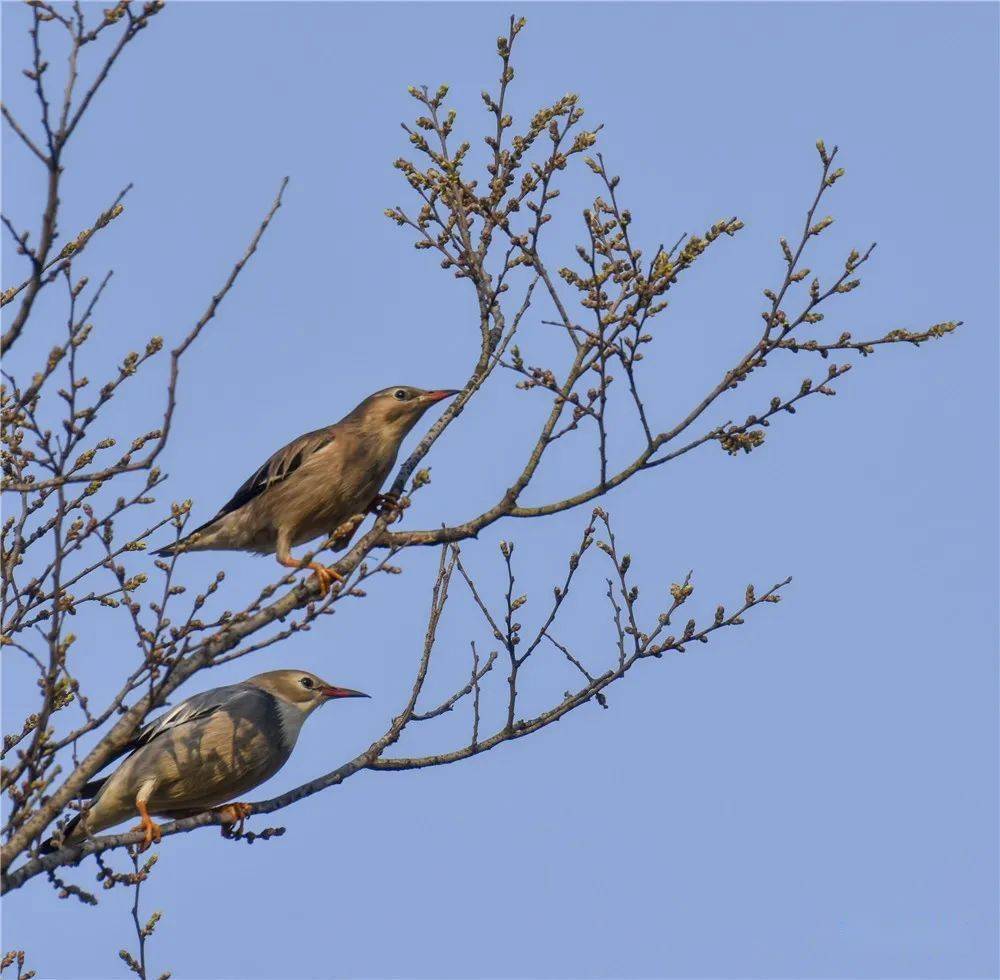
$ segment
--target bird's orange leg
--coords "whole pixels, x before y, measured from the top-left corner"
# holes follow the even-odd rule
[[[278,555],[277,559],[279,563],[288,568],[301,569],[307,568],[314,571],[318,580],[322,593],[328,593],[331,589],[334,582],[344,582],[344,577],[332,567],[327,567],[317,562],[303,562],[295,559],[289,555],[284,556]]]
[[[141,853],[148,849],[153,842],[159,843],[161,836],[161,831],[159,826],[150,818],[145,801],[136,798],[136,806],[142,822],[132,829],[134,831],[143,830],[145,834],[145,838],[142,844],[139,845],[138,850]]]
[[[242,834],[246,818],[252,813],[250,804],[239,802],[234,802],[215,808],[213,812],[219,813],[223,818],[222,835],[226,837],[238,836]],[[235,823],[236,829],[232,829]]]

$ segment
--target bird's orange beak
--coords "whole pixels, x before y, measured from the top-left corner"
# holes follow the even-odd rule
[[[420,397],[425,401],[433,403],[455,395],[459,393],[459,390],[441,390],[428,391]]]
[[[330,699],[341,698],[363,697],[367,698],[371,695],[355,690],[331,686],[322,686],[319,691],[325,696]]]

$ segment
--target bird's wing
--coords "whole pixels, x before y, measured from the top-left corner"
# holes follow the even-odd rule
[[[266,710],[267,704],[257,705],[262,698],[266,703],[268,696],[260,689],[250,685],[236,684],[221,687],[197,694],[176,705],[164,714],[150,722],[138,731],[133,739],[106,761],[105,766],[123,756],[130,755],[163,734],[189,722],[207,718],[222,710],[235,714]],[[89,781],[79,792],[79,798],[96,798],[109,776]]]
[[[275,453],[243,483],[233,496],[220,510],[213,521],[240,508],[270,488],[285,480],[303,464],[313,454],[331,443],[335,437],[335,426],[328,426],[300,436]]]
[[[257,688],[252,686],[238,684],[218,688],[192,696],[142,728],[125,751],[132,751],[151,742],[165,733],[193,721],[206,718],[222,710],[237,714],[264,693]]]

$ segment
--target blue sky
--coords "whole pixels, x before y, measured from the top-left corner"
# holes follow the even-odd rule
[[[879,241],[862,289],[841,300],[823,328],[863,336],[962,318],[960,334],[921,349],[884,349],[842,379],[836,399],[813,399],[771,427],[763,449],[734,460],[713,447],[632,481],[605,501],[654,619],[667,586],[694,567],[698,615],[793,573],[786,599],[707,647],[648,665],[611,691],[608,712],[589,705],[542,733],[460,765],[408,774],[362,774],[279,815],[287,835],[247,849],[202,831],[166,841],[143,905],[166,913],[150,947],[153,969],[182,977],[984,977],[997,975],[997,6],[985,4],[527,4],[512,98],[516,120],[570,90],[605,127],[600,143],[646,250],[735,213],[748,227],[704,258],[675,292],[647,367],[651,409],[663,427],[680,416],[758,331],[761,290],[779,278],[778,236],[796,234],[818,175],[815,139],[839,144],[847,175],[829,198],[837,222],[818,243],[813,269],[833,273],[851,247]],[[471,296],[381,215],[387,205],[412,203],[391,161],[408,149],[398,123],[415,115],[408,84],[448,82],[464,133],[486,133],[480,90],[495,83],[494,41],[512,10],[496,4],[172,4],[135,43],[100,96],[68,159],[62,231],[78,231],[130,180],[126,213],[86,251],[85,271],[117,270],[89,349],[94,376],[153,334],[181,338],[235,260],[286,173],[292,184],[262,248],[185,365],[163,499],[195,498],[195,518],[207,519],[263,458],[292,436],[337,419],[370,391],[396,382],[443,388],[463,383],[478,346]],[[369,744],[404,701],[422,637],[436,555],[406,555],[404,570],[295,641],[211,675],[220,683],[277,666],[302,666],[374,697],[332,706],[309,722],[292,762],[254,797],[264,798],[331,768]],[[468,518],[507,486],[546,404],[501,373],[432,452],[433,482],[407,514],[408,527]],[[125,892],[107,893],[98,911],[58,900],[42,878],[4,904],[3,947],[21,946],[44,978],[123,976],[116,950],[131,943]],[[543,523],[495,525],[464,553],[491,596],[500,596],[499,539],[514,538],[528,631],[577,542],[587,514],[573,511]],[[596,563],[559,634],[594,668],[615,657]],[[465,678],[469,640],[490,647],[474,608],[458,590],[443,623],[431,694],[447,693]],[[103,691],[134,657],[126,626],[107,615],[89,626],[80,672]],[[593,179],[583,167],[567,172],[547,247],[554,266],[571,260]],[[26,10],[3,6],[3,98],[29,123],[36,117],[23,76]],[[184,559],[191,584],[224,567],[233,605],[276,576],[269,561],[225,553]],[[4,207],[21,225],[36,222],[37,167],[4,133]],[[584,487],[594,466],[581,441],[541,472],[532,502]],[[152,429],[162,410],[156,372],[108,415],[112,432]],[[544,708],[575,681],[555,659],[536,658],[525,701]],[[788,357],[734,418],[822,368]],[[525,319],[523,349],[556,366],[559,355],[542,303]],[[450,716],[402,745],[406,752],[459,744],[468,718]],[[54,341],[41,317],[7,367],[28,372]],[[4,712],[16,720],[26,711],[19,664],[5,664]],[[6,239],[4,284],[19,277]],[[627,426],[613,456],[628,459]]]

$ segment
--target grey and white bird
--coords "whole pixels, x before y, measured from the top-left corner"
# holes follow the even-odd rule
[[[284,567],[313,569],[325,593],[340,575],[318,562],[305,563],[292,557],[290,549],[322,536],[330,536],[353,517],[367,513],[385,502],[379,493],[394,464],[403,439],[431,406],[459,392],[452,390],[426,390],[399,385],[373,393],[337,423],[302,435],[273,454],[238,490],[212,519],[176,543],[156,552],[162,557],[197,550],[241,550],[264,554],[274,553]],[[333,546],[345,547],[355,526]]]
[[[64,846],[72,846],[101,831],[138,815],[145,838],[141,851],[161,836],[159,828],[150,818],[154,815],[177,819],[214,809],[223,814],[225,824],[243,823],[248,811],[246,803],[230,802],[275,775],[289,759],[304,721],[317,708],[333,699],[369,696],[358,691],[336,687],[305,670],[275,670],[192,696],[140,730],[119,755],[129,754],[112,774],[84,785],[80,798],[93,798],[88,808],[68,823],[62,834]],[[57,848],[52,837],[41,846],[44,853]]]

